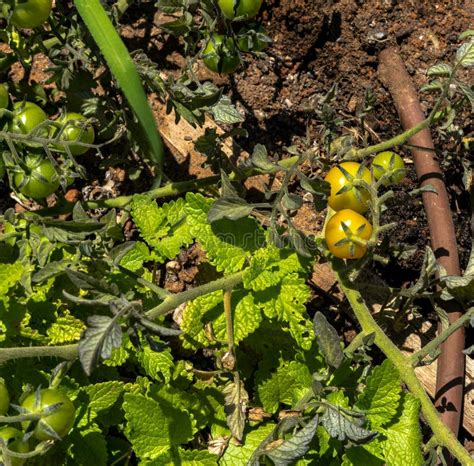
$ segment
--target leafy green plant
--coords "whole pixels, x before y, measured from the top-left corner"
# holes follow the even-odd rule
[[[364,158],[406,143],[411,135],[446,117],[452,123],[453,111],[470,100],[470,88],[459,80],[457,70],[472,65],[473,42],[467,33],[452,66],[440,66],[428,72],[441,94],[427,120],[413,129],[380,143],[357,148],[355,140],[339,133],[345,123],[330,106],[338,94],[335,86],[314,111],[321,124],[321,145],[306,138],[300,146],[287,147],[281,157],[270,154],[258,143],[248,160],[235,162],[222,157],[221,141],[242,132],[234,128],[221,135],[209,128],[194,144],[215,174],[206,178],[176,182],[116,198],[69,203],[61,198],[54,207],[18,212],[8,208],[0,218],[0,358],[0,423],[24,430],[0,431],[1,460],[6,464],[120,464],[287,465],[292,464],[369,465],[436,464],[446,448],[463,464],[473,464],[467,452],[443,423],[415,374],[416,365],[431,363],[439,353],[439,345],[458,328],[473,322],[474,256],[462,277],[447,277],[428,248],[419,279],[409,288],[397,289],[375,281],[370,264],[375,260],[384,265],[394,254],[379,241],[395,225],[383,223],[382,212],[398,199],[388,185],[390,170],[374,179]],[[98,141],[66,139],[67,120],[42,117],[28,132],[14,131],[2,122],[3,158],[12,187],[26,164],[25,154],[36,151],[57,171],[49,173],[65,188],[70,174],[84,176],[72,148],[110,151],[125,142],[125,149],[161,164],[160,141],[140,81],[167,101],[167,108],[194,125],[203,124],[206,113],[229,125],[243,119],[220,88],[198,80],[192,70],[210,33],[223,33],[235,46],[240,60],[247,51],[238,44],[243,37],[267,40],[257,26],[238,24],[238,2],[233,2],[235,18],[226,19],[215,1],[159,0],[157,7],[176,16],[162,28],[183,40],[189,62],[179,78],[161,76],[156,64],[142,52],[128,56],[114,28],[130,2],[118,2],[108,14],[98,2],[75,1],[77,11],[59,1],[46,26],[25,35],[9,19],[4,37],[28,72],[34,52],[45,51],[52,62],[51,79],[59,93],[11,83],[2,116],[10,121],[14,116],[8,102],[35,101],[54,115],[61,91],[67,95],[62,110],[82,112],[86,118],[79,132],[93,122]],[[417,299],[460,301],[467,313],[411,357],[404,356],[388,336],[387,328],[414,311]],[[331,220],[347,212],[346,205],[332,206],[340,212],[327,215],[326,230],[315,237],[298,228],[293,216],[303,205],[302,195],[294,193],[295,184],[300,193],[310,193],[317,209],[325,208],[331,195],[362,192],[365,229],[351,230],[348,219],[337,225],[341,238],[329,239]],[[315,263],[329,263],[361,329],[349,345],[342,346],[332,306],[314,306],[308,277]],[[312,173],[345,160],[361,160],[354,172],[339,170],[347,182],[331,193],[331,184]],[[277,190],[270,183],[259,201],[248,201],[241,181],[260,174],[280,181]],[[367,304],[371,286],[384,296],[383,321],[375,320]],[[360,125],[375,105],[370,91],[355,118]],[[170,280],[181,273],[179,291],[171,292]],[[331,245],[348,249],[345,262]],[[124,225],[133,225],[132,239],[125,240]],[[45,183],[48,174],[39,174],[34,181]],[[213,185],[212,195],[196,192]],[[90,215],[90,209],[105,209],[100,215]],[[18,178],[18,192],[28,184]],[[331,302],[342,308],[342,302],[333,297]],[[43,401],[44,393],[58,395]],[[67,422],[54,424],[64,414]],[[100,97],[91,92],[102,86]],[[119,87],[109,85],[113,75]],[[187,268],[190,255],[196,263]]]

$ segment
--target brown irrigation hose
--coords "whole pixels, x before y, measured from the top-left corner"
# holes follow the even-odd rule
[[[460,269],[454,225],[442,172],[435,153],[429,128],[419,132],[410,139],[409,143],[419,148],[412,150],[417,175],[421,186],[432,185],[438,193],[424,192],[422,196],[431,236],[431,243],[438,263],[444,267],[449,275],[460,275]],[[464,329],[462,328],[448,338],[441,346],[442,352],[438,359],[435,404],[444,423],[458,436],[462,415],[464,380],[465,358],[463,352],[465,341]],[[391,93],[402,125],[405,130],[413,127],[425,119],[414,86],[401,58],[395,48],[388,48],[380,53],[379,77]],[[450,324],[462,315],[458,306],[443,306],[448,313]],[[418,149],[421,147],[429,150]]]

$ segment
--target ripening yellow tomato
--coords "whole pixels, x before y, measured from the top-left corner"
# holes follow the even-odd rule
[[[368,220],[360,214],[349,209],[344,209],[334,214],[327,223],[325,230],[325,238],[328,248],[333,255],[339,258],[348,259],[358,259],[364,256],[367,251],[366,241],[370,239],[373,231],[372,226]]]
[[[339,165],[332,168],[325,177],[325,181],[329,183],[331,188],[328,200],[328,204],[333,210],[338,211],[345,209],[350,209],[361,214],[368,210],[368,203],[370,196],[368,192],[361,187],[354,186],[354,180],[362,180],[371,185],[371,176],[370,171],[366,168],[361,169],[361,165],[356,162],[344,162]]]

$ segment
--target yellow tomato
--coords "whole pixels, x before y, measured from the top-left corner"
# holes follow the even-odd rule
[[[338,211],[345,209],[350,209],[361,214],[368,210],[368,203],[370,196],[368,192],[361,187],[357,187],[352,184],[356,180],[362,180],[371,185],[371,175],[369,170],[364,167],[360,175],[359,173],[360,164],[355,162],[344,162],[337,166],[333,167],[328,173],[324,179],[331,185],[330,195],[328,199],[328,204],[333,210]]]
[[[348,259],[358,259],[364,256],[367,251],[366,241],[370,239],[373,230],[372,226],[367,219],[358,213],[348,209],[344,209],[334,214],[327,223],[325,231],[325,238],[328,248],[333,255],[339,258]]]

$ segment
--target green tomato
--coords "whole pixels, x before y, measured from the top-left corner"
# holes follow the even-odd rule
[[[93,127],[89,125],[84,125],[87,120],[84,116],[78,113],[71,112],[65,114],[58,122],[66,126],[61,133],[60,139],[66,141],[75,141],[92,145],[95,139],[95,135]],[[81,155],[87,152],[90,148],[80,145],[67,145],[72,155]],[[63,152],[66,152],[65,145],[61,144],[55,144],[54,147]],[[54,133],[59,130],[55,128]]]
[[[19,192],[28,197],[39,199],[45,198],[56,191],[60,185],[60,182],[58,174],[52,162],[47,159],[43,159],[36,157],[27,157],[26,162],[28,173],[24,172],[15,173],[14,182]]]
[[[21,406],[32,413],[40,412],[50,406],[60,403],[63,403],[50,414],[43,417],[38,421],[34,429],[34,437],[40,441],[56,439],[45,429],[45,425],[49,426],[60,437],[66,436],[72,427],[75,417],[75,409],[73,404],[69,398],[64,394],[54,389],[42,389],[40,392],[40,398],[36,406],[36,393],[33,393],[26,397]],[[24,421],[21,426],[26,430],[32,421]]]
[[[15,27],[22,28],[36,28],[45,22],[49,16],[52,8],[52,0],[26,0],[21,1],[17,1],[14,8],[11,17],[11,22]]]
[[[7,445],[9,450],[19,453],[28,453],[30,450],[29,443],[22,440],[23,434],[20,430],[9,426],[4,427],[0,428],[0,438],[4,440]],[[18,458],[11,456],[10,458],[10,462],[12,466],[22,466],[26,461],[26,459]],[[0,452],[0,460],[2,459]]]
[[[0,415],[5,415],[7,412],[9,407],[10,401],[8,390],[5,385],[3,379],[0,379]]]
[[[204,63],[211,71],[222,74],[229,74],[234,72],[241,64],[240,58],[236,50],[234,42],[232,38],[226,38],[222,35],[217,34],[213,34],[209,40],[203,52],[203,59]]]
[[[382,183],[384,186],[388,186],[392,184],[399,184],[405,177],[406,173],[405,164],[402,158],[396,153],[389,151],[379,153],[375,156],[372,162],[372,168],[375,179],[380,180],[384,174],[386,177]]]
[[[8,107],[9,101],[9,96],[7,87],[3,84],[0,84],[0,109],[5,109]]]
[[[242,17],[243,20],[249,19],[256,16],[262,4],[263,0],[218,0],[218,3],[221,10],[226,18],[231,20]]]
[[[329,182],[331,188],[330,195],[328,199],[328,204],[333,210],[337,211],[345,209],[350,209],[361,214],[368,210],[368,203],[370,196],[368,192],[362,188],[354,186],[350,178],[351,176],[355,180],[365,181],[367,184],[371,185],[371,175],[369,170],[365,168],[359,174],[360,168],[360,164],[355,162],[344,162],[337,166],[333,167],[325,177],[325,181]]]
[[[248,31],[241,31],[242,35],[238,40],[238,46],[241,51],[246,52],[261,52],[268,47],[269,43],[259,38],[259,34],[266,35],[266,31],[261,25],[257,27],[257,29],[252,32]]]
[[[33,130],[47,119],[46,113],[37,105],[31,102],[16,102],[13,107],[14,116],[9,125],[9,131],[18,134],[30,134]],[[46,137],[48,132],[47,128],[42,128],[42,130],[37,133],[37,136]]]

